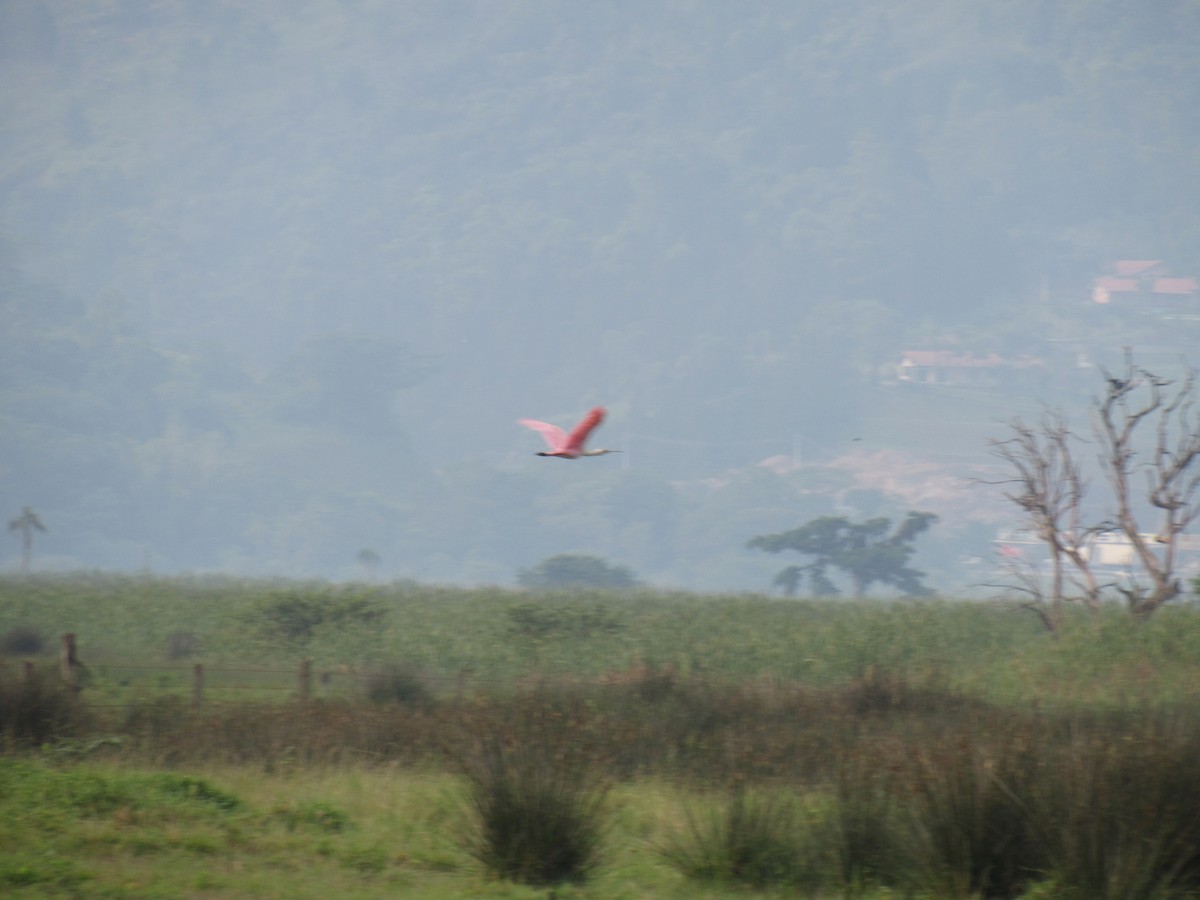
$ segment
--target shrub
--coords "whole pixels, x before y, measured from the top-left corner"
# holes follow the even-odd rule
[[[183,698],[173,695],[163,695],[149,698],[142,698],[133,702],[126,707],[120,719],[120,727],[123,732],[136,734],[144,739],[166,738],[178,732],[187,721],[190,715],[188,705]]]
[[[199,637],[191,631],[175,631],[167,636],[166,657],[171,660],[186,659],[194,656],[200,652],[201,644]]]
[[[483,739],[462,765],[469,785],[469,801],[476,823],[466,842],[468,851],[493,874],[509,880],[534,885],[582,881],[596,867],[607,817],[606,793],[590,774],[586,761],[546,735],[526,735],[515,743],[493,736]]]
[[[373,598],[349,593],[333,596],[308,590],[283,590],[274,592],[251,616],[267,636],[276,637],[299,643],[308,642],[320,626],[371,626],[379,622],[383,615],[383,610]]]
[[[33,628],[25,626],[17,626],[6,632],[0,640],[0,654],[19,656],[32,656],[42,654],[45,649],[45,640],[41,634]]]
[[[506,610],[510,623],[509,630],[513,635],[525,638],[541,639],[553,636],[587,639],[598,633],[609,634],[620,632],[625,627],[600,604],[588,608],[581,606],[564,606],[550,607],[532,603],[517,604]]]
[[[521,570],[518,574],[518,583],[523,587],[537,589],[574,588],[629,589],[638,585],[629,567],[611,564],[599,557],[582,554],[560,554],[543,560],[532,568]]]
[[[411,708],[430,709],[434,704],[433,696],[415,667],[399,663],[388,666],[372,675],[367,681],[366,690],[367,697],[372,703],[383,704],[395,704]]]
[[[66,689],[59,684],[50,684],[36,674],[28,681],[23,683],[6,679],[0,680],[0,735],[5,742],[23,746],[37,746],[72,734],[78,725],[79,711],[75,702]]]

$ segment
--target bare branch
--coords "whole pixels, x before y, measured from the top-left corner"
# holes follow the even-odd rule
[[[1094,405],[1093,429],[1101,446],[1100,463],[1114,495],[1116,524],[1134,551],[1147,585],[1131,582],[1130,587],[1120,589],[1131,609],[1141,619],[1181,592],[1178,579],[1174,577],[1179,538],[1200,513],[1200,473],[1195,464],[1200,458],[1200,421],[1195,414],[1196,370],[1188,368],[1180,385],[1137,367],[1126,357],[1127,385],[1117,389],[1110,380],[1108,393]],[[1146,487],[1145,500],[1163,513],[1162,522],[1152,540],[1148,542],[1136,519],[1131,492],[1131,480],[1134,470],[1142,469]],[[1135,435],[1138,427],[1150,416],[1155,421],[1153,450],[1146,460],[1136,465]]]
[[[1102,520],[1092,523],[1083,520],[1083,502],[1089,487],[1073,454],[1074,436],[1061,412],[1046,412],[1036,425],[1014,419],[1008,439],[988,441],[989,452],[1004,463],[1011,478],[987,483],[1004,487],[1004,496],[1019,509],[1028,528],[1047,549],[1051,567],[1048,587],[1012,570],[1009,588],[1028,597],[1024,602],[1048,622],[1053,622],[1070,589],[1089,607],[1098,607],[1105,590],[1121,592],[1134,615],[1143,619],[1182,591],[1175,573],[1181,536],[1200,516],[1200,427],[1196,370],[1189,367],[1181,380],[1165,379],[1135,365],[1128,350],[1123,371],[1115,375],[1102,368],[1106,391],[1092,403],[1092,431],[1096,441],[1099,466],[1111,492],[1112,508]],[[1095,574],[1091,552],[1099,536],[1116,531],[1135,558],[1127,583],[1100,583]],[[1162,523],[1153,535],[1139,528],[1135,500],[1159,511]],[[1134,496],[1134,482],[1144,485],[1144,495]],[[1141,426],[1152,423],[1152,435]]]

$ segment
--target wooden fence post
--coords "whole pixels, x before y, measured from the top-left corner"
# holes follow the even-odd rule
[[[203,683],[204,667],[202,663],[195,663],[193,670],[193,685],[191,707],[193,711],[200,711],[203,701]]]
[[[75,633],[65,633],[61,636],[60,655],[60,665],[63,682],[71,694],[76,696],[80,693],[79,664],[77,654]]]
[[[301,660],[299,672],[299,696],[301,701],[307,702],[311,697],[312,667],[312,660],[309,658]]]

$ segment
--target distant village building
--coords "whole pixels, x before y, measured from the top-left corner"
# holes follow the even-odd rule
[[[1162,260],[1118,260],[1110,265],[1106,274],[1094,279],[1091,299],[1096,303],[1103,304],[1130,302],[1143,303],[1148,300],[1162,305],[1181,305],[1200,299],[1200,283],[1195,277],[1176,277],[1169,274]]]
[[[1128,570],[1137,563],[1137,555],[1133,544],[1125,534],[1113,532],[1093,536],[1082,550],[1082,557],[1089,562],[1094,571],[1114,573]],[[1019,530],[998,535],[992,543],[1002,562],[1034,564],[1045,562],[1048,550],[1044,542],[1029,530]],[[1178,536],[1176,547],[1178,573],[1185,578],[1194,577],[1200,570],[1200,535],[1183,534]],[[1148,546],[1158,547],[1157,535],[1142,532],[1141,538]]]
[[[897,369],[897,376],[900,381],[914,383],[960,385],[980,384],[989,385],[1010,383],[1031,373],[1039,373],[1046,367],[1043,359],[1029,355],[1023,355],[1013,358],[1006,358],[994,353],[985,356],[949,351],[910,350],[904,352]]]
[[[900,361],[879,366],[880,378],[912,384],[958,386],[1058,388],[1095,366],[1098,360],[1114,360],[1118,349],[1107,345],[1107,341],[1086,336],[1041,335],[1037,338],[1047,357],[1028,354],[1002,356],[994,352],[982,354],[958,350],[913,349],[904,351]],[[1182,349],[1195,334],[1178,323],[1200,323],[1200,278],[1172,274],[1162,259],[1121,259],[1107,265],[1103,274],[1092,281],[1091,299],[1095,304],[1107,305],[1113,311],[1144,311],[1160,322],[1155,332],[1139,332],[1138,363],[1166,371],[1176,365]],[[1052,370],[1055,376],[1053,382],[1048,379]]]

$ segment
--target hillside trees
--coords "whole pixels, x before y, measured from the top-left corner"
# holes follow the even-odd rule
[[[1104,393],[1092,401],[1092,432],[1100,470],[1110,492],[1104,513],[1094,513],[1084,505],[1089,483],[1074,448],[1081,441],[1061,412],[1047,412],[1039,423],[1011,422],[1009,438],[989,440],[990,452],[1005,465],[1010,477],[993,483],[1005,486],[1005,497],[1018,507],[1026,526],[1047,550],[1051,566],[1048,579],[1037,569],[1016,559],[1009,564],[1010,589],[1022,596],[1023,605],[1036,612],[1050,631],[1058,628],[1064,605],[1073,601],[1094,609],[1100,605],[1105,589],[1116,589],[1136,619],[1145,619],[1182,591],[1178,573],[1181,538],[1200,513],[1200,413],[1197,409],[1196,369],[1187,368],[1180,380],[1167,380],[1135,364],[1127,352],[1123,371],[1114,376],[1103,369]],[[1120,575],[1102,575],[1103,561],[1093,553],[1098,536],[1116,534],[1131,553],[1127,571]],[[1143,530],[1142,521],[1157,516],[1157,527],[1152,533]]]
[[[884,517],[873,518],[861,523],[853,523],[841,516],[822,516],[787,532],[756,536],[747,543],[747,547],[774,553],[789,549],[813,558],[809,563],[787,566],[776,575],[773,583],[789,596],[794,596],[806,577],[814,596],[829,596],[840,592],[827,573],[831,567],[842,571],[851,579],[854,597],[862,597],[873,583],[893,586],[906,595],[921,595],[929,592],[921,582],[924,573],[906,565],[915,549],[912,542],[937,520],[937,516],[927,512],[910,511],[904,520],[890,533],[891,520]]]
[[[995,9],[899,1],[881,15],[875,3],[665,6],[618,14],[608,2],[549,17],[537,5],[434,4],[416,14],[380,2],[292,4],[269,0],[218,10],[195,4],[156,4],[154,13],[100,15],[66,3],[3,4],[0,191],[11,259],[89,303],[106,290],[129,296],[126,329],[79,343],[56,318],[44,341],[1,339],[0,367],[12,388],[0,400],[7,480],[51,514],[59,547],[81,528],[106,546],[132,522],[129,544],[176,534],[178,564],[211,566],[223,558],[294,561],[295,547],[322,547],[322,565],[341,565],[368,543],[394,564],[468,555],[502,577],[562,543],[521,550],[481,462],[478,489],[416,477],[417,458],[458,465],[511,426],[517,396],[531,408],[566,409],[591,390],[626,408],[629,433],[676,440],[673,453],[639,453],[634,467],[678,482],[703,477],[716,466],[746,465],[751,453],[780,454],[801,428],[854,428],[866,380],[909,344],[905,332],[930,318],[991,324],[1001,304],[1019,323],[1017,351],[1033,330],[1015,298],[1043,274],[1066,290],[1110,252],[1163,255],[1184,275],[1197,269],[1197,154],[1195,5],[1174,1],[1136,12],[1035,0]],[[333,330],[410,341],[440,372],[407,389],[404,372],[378,376],[403,355],[302,342]],[[696,559],[671,563],[679,541],[647,514],[621,514],[622,540],[649,533],[635,567],[696,571]],[[734,556],[745,535],[784,528],[826,511],[804,509],[786,519],[685,523]],[[202,365],[209,345],[243,355],[250,384],[218,391]],[[330,523],[361,504],[399,519],[395,544]],[[51,314],[55,303],[22,287],[20,317]],[[696,502],[736,508],[728,492]],[[63,516],[84,496],[86,516]],[[198,521],[213,540],[199,551]],[[333,546],[323,529],[354,542]]]
[[[309,340],[284,360],[276,375],[277,409],[284,418],[304,424],[331,425],[359,434],[374,434],[394,430],[393,402],[397,392],[420,382],[428,372],[428,365],[421,357],[399,342],[388,338],[333,332]]]

